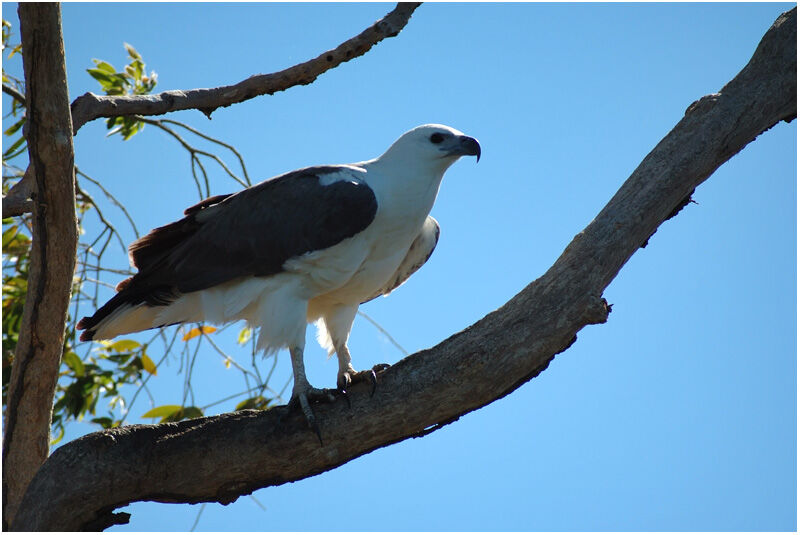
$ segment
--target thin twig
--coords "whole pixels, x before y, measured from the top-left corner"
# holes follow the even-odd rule
[[[235,147],[220,140],[212,137],[184,123],[166,118],[161,120],[162,123],[168,123],[185,128],[196,135],[211,142],[215,143],[224,147],[231,151],[238,159],[244,175],[246,184],[248,187],[252,184],[247,171],[243,157],[241,155]]]
[[[357,314],[364,318],[379,330],[383,335],[387,337],[390,342],[397,348],[407,357],[410,353],[402,347],[382,326],[365,313],[359,310]]]
[[[118,201],[115,196],[108,191],[100,182],[87,175],[76,166],[75,169],[76,174],[84,178],[89,181],[101,190],[111,202],[121,210],[130,224],[137,239],[139,237],[139,233],[134,221],[123,204]]]
[[[15,88],[3,82],[2,87],[2,91],[17,100],[22,106],[26,106],[26,100],[24,95],[19,91]]]

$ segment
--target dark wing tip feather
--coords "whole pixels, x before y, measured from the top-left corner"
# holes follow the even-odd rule
[[[86,330],[80,334],[80,341],[89,341],[93,340],[93,339],[95,332],[94,330]]]
[[[83,331],[80,336],[80,341],[89,341],[93,339],[95,332],[94,328],[97,322],[94,320],[94,316],[89,318],[88,316],[83,318],[77,323],[76,328]]]

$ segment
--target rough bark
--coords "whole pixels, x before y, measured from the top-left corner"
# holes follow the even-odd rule
[[[376,395],[370,399],[367,385],[353,388],[351,409],[343,400],[314,407],[322,427],[322,448],[300,412],[277,408],[266,412],[246,411],[170,424],[132,426],[89,434],[58,449],[37,474],[18,513],[15,530],[71,530],[104,527],[123,520],[112,515],[114,509],[136,500],[194,503],[208,501],[228,503],[259,488],[297,480],[329,470],[377,448],[431,432],[465,414],[510,393],[546,368],[552,358],[575,341],[577,332],[586,325],[605,322],[609,309],[600,295],[638,247],[643,246],[662,222],[676,214],[692,193],[713,171],[765,130],[796,117],[796,11],[783,14],[763,38],[749,64],[718,93],[702,98],[690,106],[683,118],[645,159],[589,226],[577,235],[550,269],[501,308],[433,348],[410,356],[380,374]]]
[[[197,109],[209,116],[219,107],[226,107],[262,95],[276,93],[297,85],[310,85],[319,75],[341,64],[364,54],[383,39],[396,36],[405,26],[419,3],[399,3],[391,12],[358,35],[308,61],[275,73],[254,75],[236,84],[208,89],[200,89],[167,91],[153,95],[133,96],[101,96],[87,93],[76,99],[72,105],[74,133],[87,122],[98,118],[125,115],[159,115],[178,110]]]
[[[11,217],[33,212],[33,203],[31,196],[35,187],[35,173],[33,167],[29,165],[25,172],[24,176],[10,189],[7,195],[2,198],[2,213],[3,217]]]
[[[52,405],[63,344],[64,330],[76,257],[77,235],[74,188],[72,131],[61,28],[60,6],[55,4],[21,3],[19,9],[28,109],[28,148],[33,174],[33,232],[28,289],[8,393],[3,444],[3,526],[10,525],[27,486],[48,455]]]

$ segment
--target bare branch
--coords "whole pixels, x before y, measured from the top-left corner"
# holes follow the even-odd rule
[[[399,3],[391,12],[358,35],[344,42],[334,49],[324,52],[316,58],[281,71],[264,75],[255,75],[234,85],[206,89],[178,90],[168,91],[153,95],[131,96],[99,96],[88,92],[72,102],[73,126],[75,134],[86,122],[102,117],[141,115],[160,115],[178,110],[195,109],[202,111],[208,118],[218,107],[226,107],[262,95],[270,95],[297,85],[308,85],[325,72],[341,64],[364,54],[383,39],[396,36],[405,26],[419,3]]]
[[[12,186],[7,195],[2,198],[2,213],[3,217],[19,216],[33,211],[33,202],[31,199],[31,195],[35,187],[35,171],[32,164],[28,166],[22,179]]]
[[[75,181],[75,188],[76,198],[90,205],[95,209],[97,216],[100,221],[118,241],[123,253],[127,253],[127,249],[122,239],[115,226],[106,219],[100,208],[92,196],[82,189],[81,189],[77,179]]]
[[[22,106],[26,106],[26,100],[23,94],[13,87],[3,82],[2,87],[3,92],[9,95],[13,98],[17,100]]]
[[[76,175],[84,178],[100,189],[105,196],[118,208],[122,211],[131,226],[134,233],[137,238],[139,237],[139,232],[132,218],[124,205],[117,200],[115,196],[108,191],[100,182],[85,174],[76,165],[75,169]]]
[[[163,124],[173,124],[184,128],[185,129],[206,140],[224,147],[231,151],[237,158],[242,169],[246,186],[252,185],[242,156],[235,147],[220,140],[207,135],[199,131],[184,123],[178,121],[167,119],[163,119],[159,121]],[[233,175],[229,170],[228,172],[233,176]]]
[[[58,449],[37,474],[20,508],[14,528],[22,530],[67,530],[111,525],[113,509],[138,500],[193,503],[215,501],[226,504],[257,489],[305,478],[331,469],[378,448],[429,433],[509,393],[544,370],[555,355],[570,346],[583,326],[605,322],[610,309],[600,295],[629,258],[712,172],[769,127],[796,116],[796,8],[780,16],[762,40],[749,64],[717,94],[700,99],[645,159],[591,224],[573,239],[556,263],[544,274],[498,310],[431,349],[409,356],[379,375],[378,392],[370,399],[368,385],[358,384],[351,391],[352,408],[343,401],[315,406],[325,445],[321,447],[299,411],[289,413],[284,406],[264,412],[246,411],[162,425],[138,425],[92,433]]]
[[[156,127],[167,133],[178,141],[185,150],[189,152],[192,162],[196,162],[201,167],[205,179],[205,183],[207,191],[205,196],[210,195],[209,191],[210,187],[205,170],[196,155],[203,155],[217,162],[228,175],[242,187],[247,187],[251,185],[246,173],[243,160],[237,151],[233,147],[200,132],[182,123],[175,121],[151,119],[140,116],[135,116],[138,120]],[[225,163],[219,156],[190,145],[187,141],[174,130],[166,125],[167,123],[178,125],[203,138],[228,148],[234,152],[240,160],[242,167],[245,171],[245,179],[238,177]],[[199,182],[193,169],[193,173],[200,192],[201,199],[204,198]]]

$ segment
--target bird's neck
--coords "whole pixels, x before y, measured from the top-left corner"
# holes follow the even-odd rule
[[[412,207],[429,212],[434,202],[445,171],[449,165],[437,166],[426,166],[416,165],[412,162],[405,162],[401,163],[379,159],[362,164],[368,171],[367,175],[371,186],[375,191],[380,204],[402,206],[405,211]]]

